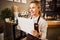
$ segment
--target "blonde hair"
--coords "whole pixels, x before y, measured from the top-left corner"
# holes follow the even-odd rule
[[[40,9],[39,13],[40,17],[42,16],[42,12],[41,5],[40,1],[32,1],[29,3],[35,3],[38,7]]]

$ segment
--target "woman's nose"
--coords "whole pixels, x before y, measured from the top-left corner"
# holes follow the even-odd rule
[[[34,10],[30,9],[30,12]]]

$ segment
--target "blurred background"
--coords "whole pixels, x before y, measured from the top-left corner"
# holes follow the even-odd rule
[[[20,33],[19,30],[16,29],[16,25],[18,25],[13,23],[15,19],[14,17],[29,17],[30,14],[28,14],[28,10],[29,6],[28,8],[30,2],[33,0],[0,0],[0,39],[3,40],[16,40],[14,39],[18,40],[19,38]],[[42,5],[41,4],[42,8],[42,17],[47,21],[48,25],[48,27],[47,31],[48,29],[47,34],[47,39],[50,40],[60,40],[60,0],[38,0],[36,1],[40,1]],[[14,28],[14,26],[15,26],[15,27]],[[16,31],[17,31],[17,32],[16,33]],[[18,34],[18,35],[17,36],[17,34]]]

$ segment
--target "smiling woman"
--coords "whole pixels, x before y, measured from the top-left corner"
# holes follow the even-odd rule
[[[29,9],[29,11],[33,17],[35,15],[40,15],[40,17],[42,12],[41,11],[41,5],[39,1],[35,3],[31,2]]]
[[[33,1],[31,2],[30,3],[29,10],[28,10],[31,15],[29,18],[29,19],[33,19],[34,25],[34,30],[32,29],[31,31],[32,35],[28,33],[27,34],[27,38],[26,39],[24,38],[23,40],[46,40],[47,26],[48,28],[47,22],[43,19],[41,14],[42,14],[40,1]],[[20,25],[20,27],[21,27],[21,26]]]

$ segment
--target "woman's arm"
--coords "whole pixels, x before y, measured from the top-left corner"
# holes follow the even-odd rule
[[[41,39],[46,39],[47,29],[48,26],[46,21],[45,21],[41,24],[39,25],[41,25],[40,29]]]

